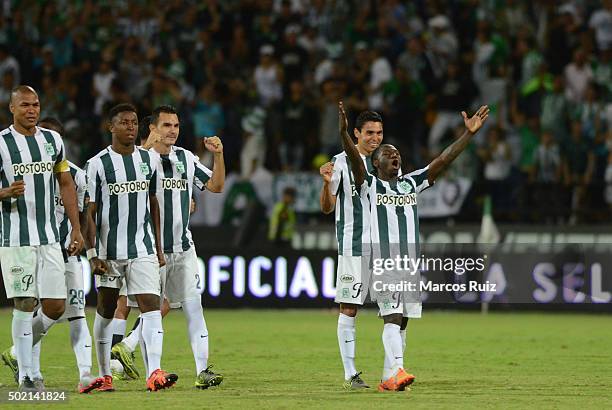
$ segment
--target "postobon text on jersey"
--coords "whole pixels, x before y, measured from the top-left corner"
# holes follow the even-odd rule
[[[108,184],[109,192],[110,195],[117,195],[127,193],[143,192],[149,190],[149,180],[145,181],[131,181],[127,182],[115,183]]]
[[[412,206],[417,204],[417,198],[415,193],[400,195],[384,194],[376,193],[376,205],[381,205],[404,206]]]
[[[49,173],[53,172],[54,162],[47,162],[20,163],[12,165],[14,175],[18,176],[30,174],[38,174]]]

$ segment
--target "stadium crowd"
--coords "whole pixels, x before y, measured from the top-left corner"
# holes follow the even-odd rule
[[[247,178],[261,168],[272,172],[306,170],[317,172],[321,164],[339,151],[337,101],[343,99],[350,116],[368,108],[382,113],[385,123],[385,141],[394,144],[402,151],[406,170],[424,166],[463,127],[460,112],[484,103],[490,106],[492,118],[448,172],[449,177],[464,177],[476,181],[466,207],[474,209],[483,191],[492,194],[495,212],[503,219],[573,223],[608,219],[612,201],[612,1],[500,0],[224,0],[147,2],[143,1],[3,1],[0,23],[0,122],[9,125],[8,102],[11,88],[21,83],[30,84],[41,93],[42,115],[58,116],[66,125],[66,146],[70,157],[78,165],[111,141],[103,120],[108,108],[120,102],[133,102],[143,117],[160,103],[177,106],[182,122],[179,145],[203,155],[199,137],[217,135],[224,141],[227,168]]]

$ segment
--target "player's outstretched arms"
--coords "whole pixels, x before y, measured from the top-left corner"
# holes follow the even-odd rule
[[[22,179],[14,182],[7,188],[0,189],[0,200],[11,198],[17,198],[23,195],[25,191],[25,183]]]
[[[340,135],[344,151],[345,151],[350,162],[354,178],[355,185],[359,187],[363,184],[367,171],[359,153],[348,132],[348,120],[341,100],[339,103],[339,121]]]
[[[335,207],[336,200],[336,196],[331,193],[330,185],[333,173],[334,165],[332,162],[328,162],[320,167],[320,174],[323,178],[324,182],[320,195],[320,204],[321,210],[324,214],[328,214],[334,211]]]
[[[459,154],[464,151],[472,137],[482,126],[488,117],[489,111],[488,106],[484,105],[479,108],[475,115],[470,118],[468,118],[465,110],[461,113],[463,117],[466,129],[460,138],[459,138],[449,146],[436,158],[430,163],[428,171],[428,180],[430,184],[433,184],[440,174],[446,170],[446,169]]]

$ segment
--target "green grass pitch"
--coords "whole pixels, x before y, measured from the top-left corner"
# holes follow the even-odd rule
[[[164,321],[165,330],[163,367],[180,375],[179,383],[172,389],[154,393],[146,392],[143,380],[116,383],[116,392],[79,395],[74,391],[78,376],[70,344],[67,324],[58,324],[43,341],[42,367],[48,389],[66,389],[70,391],[68,403],[43,405],[39,408],[111,409],[220,408],[287,408],[336,408],[340,409],[397,408],[612,408],[612,328],[610,316],[598,315],[513,313],[494,313],[488,314],[425,311],[424,318],[409,323],[406,368],[417,376],[410,392],[377,392],[375,388],[381,372],[383,353],[381,341],[381,322],[372,310],[361,312],[357,320],[357,366],[373,388],[367,391],[347,392],[341,388],[343,374],[336,339],[336,312],[321,310],[288,311],[252,310],[211,310],[205,312],[210,335],[211,361],[226,378],[221,386],[202,391],[193,388],[195,371],[184,319],[181,311],[173,311]],[[11,343],[11,310],[0,310],[0,341],[2,349]],[[0,377],[4,397],[13,380],[8,368],[1,366]],[[93,322],[93,311],[89,311],[90,329]],[[144,368],[137,352],[139,371]]]

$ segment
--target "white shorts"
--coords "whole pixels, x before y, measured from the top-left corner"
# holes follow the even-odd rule
[[[192,247],[188,250],[183,252],[173,253],[165,253],[166,265],[161,268],[160,273],[161,273],[162,289],[163,295],[167,298],[172,308],[184,301],[201,297],[198,287],[198,275],[197,256],[194,248]]]
[[[0,262],[7,299],[18,297],[32,297],[42,299],[66,299],[65,269],[62,251],[59,243],[45,245],[16,247],[0,247]]]
[[[404,302],[402,299],[403,292],[379,292],[376,301],[379,308],[379,316],[383,317],[392,314],[402,314],[403,317],[412,318],[421,318],[422,312],[422,303],[418,302]]]
[[[142,294],[149,294],[160,295],[160,277],[158,257],[154,254],[133,259],[125,260],[110,260],[106,261],[110,271],[105,275],[96,275],[96,286],[116,289],[120,289],[125,281],[126,286],[126,294],[130,296]]]
[[[85,317],[85,296],[84,291],[83,268],[81,262],[75,257],[69,257],[65,265],[66,272],[65,277],[65,282],[67,289],[67,295],[65,307],[65,311],[62,317],[67,319],[75,317]]]
[[[369,256],[348,256],[338,255],[338,263],[336,283],[336,295],[334,299],[336,303],[346,303],[350,304],[363,305],[366,299],[368,293],[370,280],[370,271],[367,265],[363,266],[364,262],[369,264]]]

